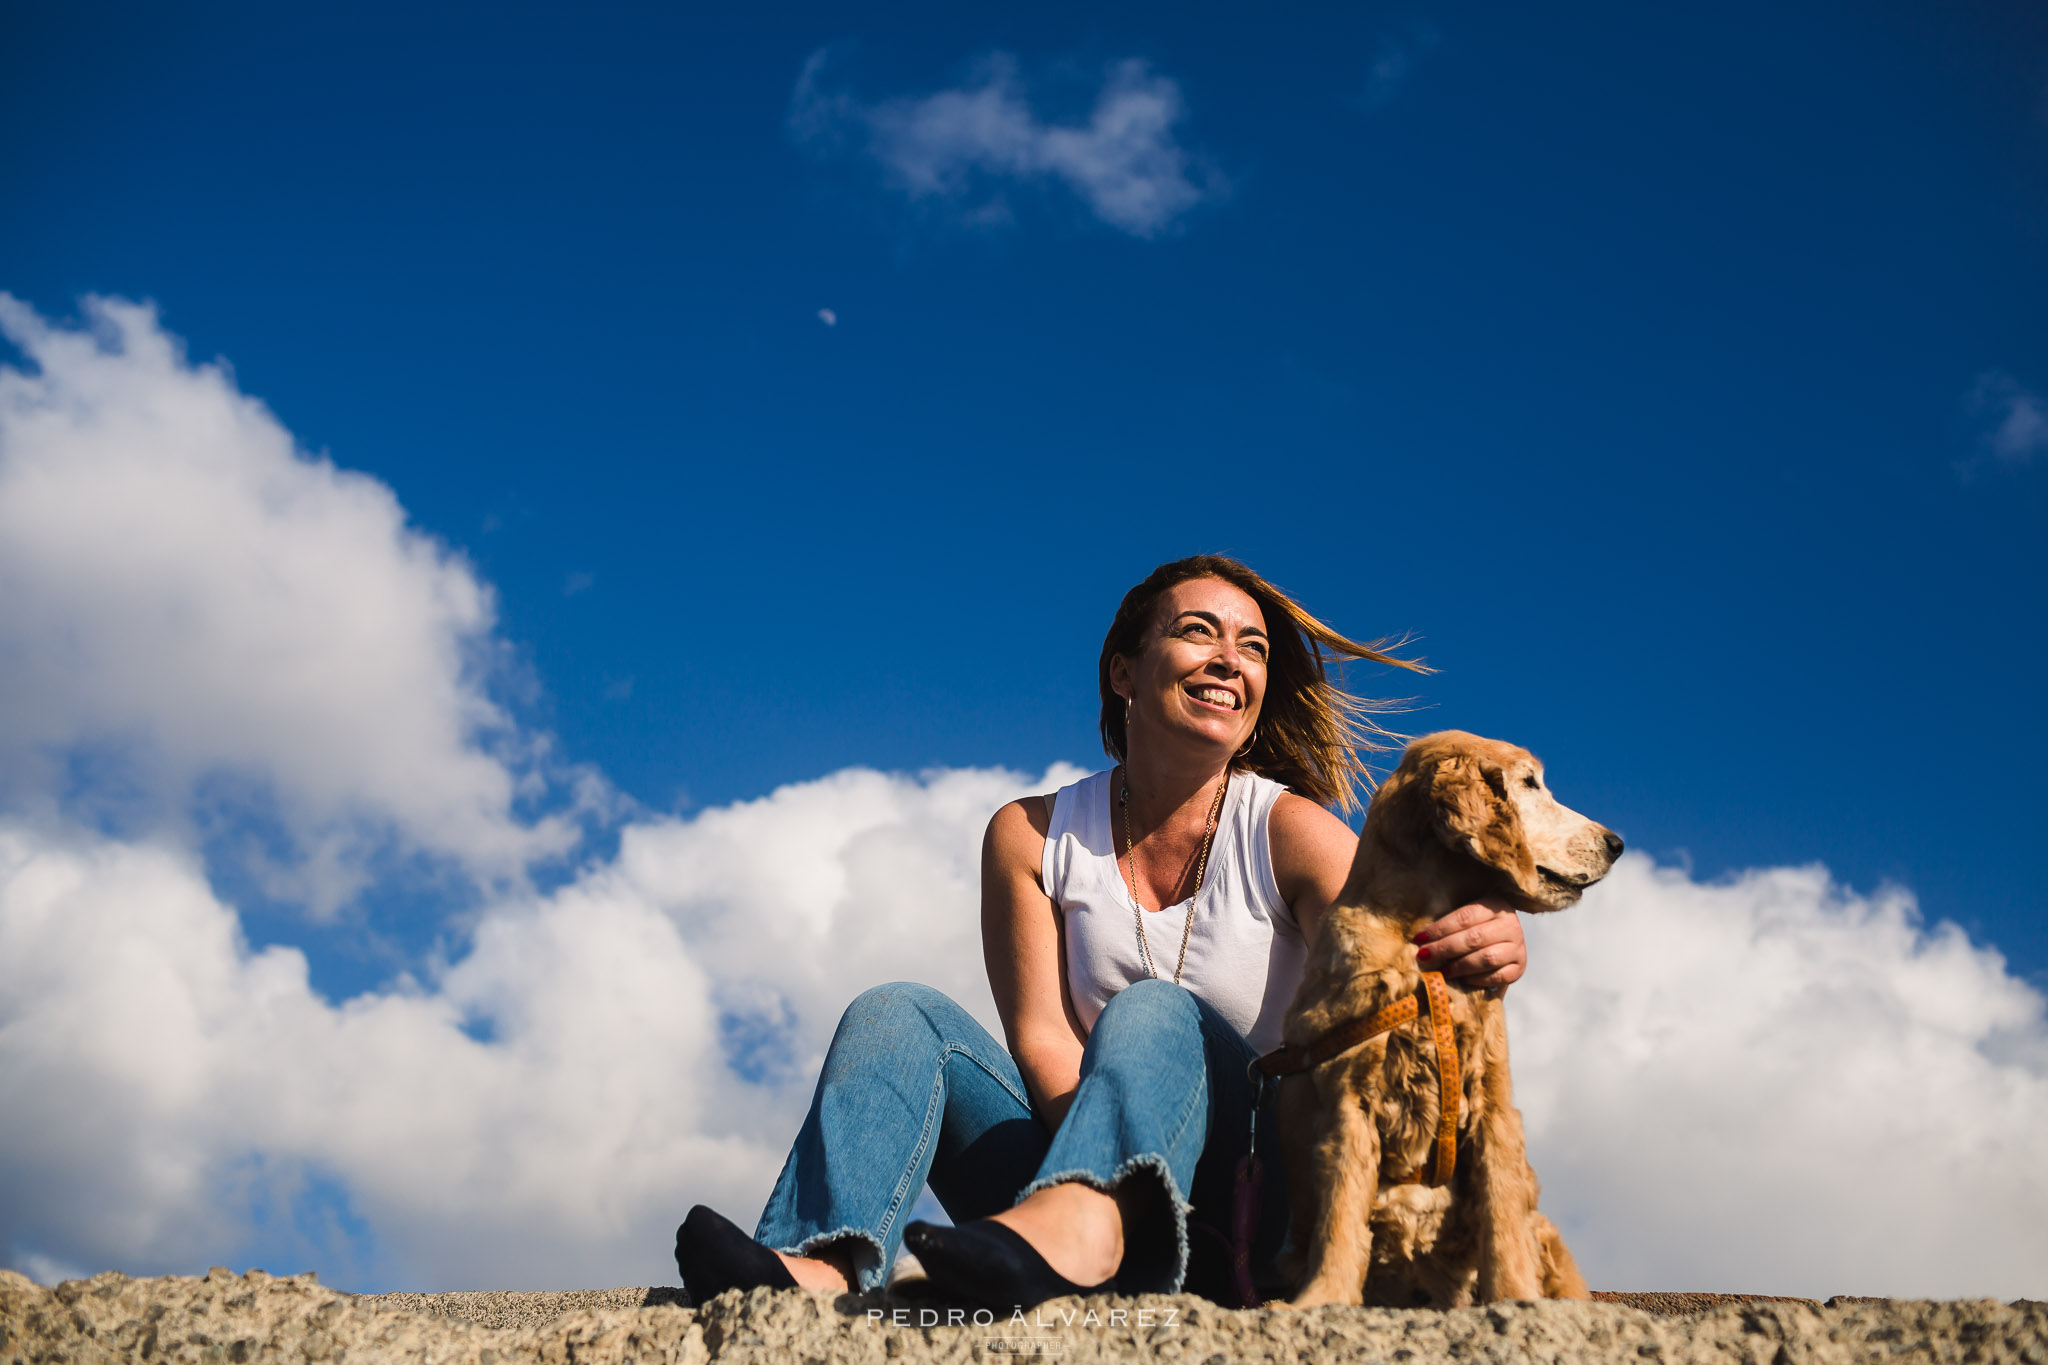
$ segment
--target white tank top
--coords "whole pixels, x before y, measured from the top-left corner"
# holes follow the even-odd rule
[[[1280,1046],[1283,1017],[1304,972],[1305,946],[1294,917],[1282,901],[1272,863],[1268,827],[1270,813],[1285,786],[1256,774],[1232,773],[1203,882],[1195,898],[1142,915],[1153,962],[1161,978],[1171,979],[1190,911],[1194,915],[1181,984],[1214,1008],[1261,1053]],[[1147,975],[1141,958],[1131,892],[1119,859],[1120,831],[1111,772],[1101,772],[1057,792],[1042,864],[1043,886],[1064,917],[1067,987],[1083,1029],[1090,1030],[1111,996]]]

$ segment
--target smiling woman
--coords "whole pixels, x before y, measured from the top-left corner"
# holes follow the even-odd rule
[[[1389,750],[1396,738],[1370,719],[1388,705],[1350,695],[1329,680],[1325,661],[1330,657],[1363,659],[1424,672],[1420,665],[1384,653],[1385,642],[1359,643],[1337,633],[1239,560],[1203,554],[1164,565],[1127,593],[1109,629],[1100,660],[1101,730],[1106,751],[1120,760],[1126,756],[1135,695],[1127,678],[1133,660],[1141,658],[1148,633],[1157,626],[1163,645],[1202,645],[1225,634],[1227,615],[1257,663],[1265,694],[1262,704],[1249,704],[1240,687],[1224,686],[1235,700],[1221,703],[1255,717],[1250,740],[1232,762],[1246,770],[1263,773],[1319,804],[1357,809],[1359,788],[1369,776],[1361,755]],[[1272,634],[1267,631],[1267,617],[1280,618]]]
[[[806,1120],[753,1238],[702,1205],[678,1229],[677,1262],[697,1302],[729,1287],[773,1284],[835,1291],[883,1284],[900,1245],[908,1245],[942,1289],[975,1304],[1003,1311],[1071,1292],[1229,1292],[1218,1262],[1189,1238],[1191,1211],[1230,1209],[1231,1179],[1255,1119],[1263,1152],[1275,1152],[1269,1110],[1254,1108],[1246,1063],[1274,1044],[1322,914],[1343,887],[1357,839],[1328,806],[1352,809],[1368,776],[1363,755],[1388,746],[1371,702],[1347,694],[1327,676],[1331,657],[1421,667],[1338,634],[1241,562],[1199,555],[1162,566],[1124,597],[1104,642],[1099,673],[1105,749],[1118,766],[1046,796],[1009,803],[992,818],[983,854],[983,953],[1007,1048],[942,993],[908,982],[875,987],[849,1006],[834,1037]],[[1470,989],[1501,989],[1521,975],[1525,957],[1519,924],[1506,908],[1484,903],[1462,908],[1425,932],[1417,953]],[[1284,1182],[1274,1178],[1257,1212],[1250,1273],[1267,1284],[1285,1222]],[[927,1180],[957,1226],[900,1222]]]

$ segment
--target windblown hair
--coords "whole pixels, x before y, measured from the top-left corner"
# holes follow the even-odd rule
[[[1111,659],[1120,654],[1134,659],[1145,647],[1159,598],[1174,585],[1208,577],[1236,586],[1259,605],[1271,637],[1267,687],[1252,745],[1231,766],[1270,777],[1315,802],[1349,812],[1362,807],[1361,791],[1369,792],[1374,782],[1364,756],[1395,750],[1402,739],[1375,719],[1399,704],[1351,695],[1328,676],[1328,661],[1362,659],[1419,672],[1431,671],[1423,663],[1386,654],[1395,641],[1357,642],[1337,633],[1275,585],[1237,559],[1218,555],[1196,555],[1161,565],[1124,596],[1107,633],[1099,660],[1100,728],[1106,753],[1119,763],[1126,759],[1126,702],[1110,686]]]

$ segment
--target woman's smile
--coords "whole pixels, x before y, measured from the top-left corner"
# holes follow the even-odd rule
[[[1198,703],[1215,709],[1234,712],[1240,709],[1242,704],[1236,693],[1225,687],[1212,684],[1189,684],[1182,689]]]

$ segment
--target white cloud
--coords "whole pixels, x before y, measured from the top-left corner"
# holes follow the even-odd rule
[[[933,983],[994,1025],[980,964],[975,891],[981,826],[1001,801],[1066,777],[945,769],[914,778],[850,770],[686,819],[642,819],[621,829],[618,850],[546,897],[523,888],[516,871],[572,835],[522,808],[543,778],[525,738],[485,690],[495,641],[488,593],[462,561],[409,527],[389,488],[310,457],[218,367],[186,365],[147,309],[90,304],[97,337],[51,328],[8,299],[0,317],[33,369],[0,372],[0,650],[10,689],[0,716],[0,1260],[45,1277],[74,1267],[183,1271],[257,1256],[348,1283],[429,1289],[666,1282],[673,1223],[699,1199],[751,1219],[781,1164],[841,1007],[862,988],[898,977]],[[1598,1285],[1626,1288],[2044,1295],[2048,1201],[2038,1133],[2048,1129],[2048,1036],[2041,997],[1952,925],[1918,928],[1903,893],[1855,897],[1814,869],[1774,869],[1707,886],[1633,856],[1576,912],[1531,924],[1533,974],[1511,997],[1520,1092],[1547,1198]],[[251,946],[196,853],[194,806],[223,775],[251,784],[298,840],[298,857],[346,882],[377,837],[448,857],[498,885],[447,962],[338,1004],[313,990],[300,952]],[[109,774],[157,817],[101,823]]]
[[[708,1201],[746,1222],[758,1213],[807,1104],[819,1061],[844,1004],[866,986],[907,976],[940,986],[996,1026],[980,965],[976,882],[981,828],[1003,800],[1071,778],[955,770],[917,779],[850,770],[743,804],[627,828],[617,857],[546,899],[504,904],[483,915],[468,954],[435,978],[328,1004],[308,987],[305,959],[291,948],[252,951],[190,857],[173,849],[0,825],[0,1095],[35,1098],[0,1106],[0,1253],[27,1271],[54,1264],[188,1271],[257,1247],[393,1286],[462,1288],[672,1282],[671,1233],[691,1202]],[[281,1232],[309,1184],[335,1182],[369,1230],[367,1262],[316,1231]]]
[[[691,1174],[716,1190],[761,1176],[766,1157],[754,1145],[709,1133],[702,1102],[716,1025],[703,976],[666,923],[646,910],[574,899],[487,923],[476,952],[434,992],[389,991],[330,1007],[307,988],[305,959],[288,948],[251,952],[189,858],[163,849],[80,840],[52,846],[15,827],[0,839],[0,1090],[17,1098],[0,1110],[0,1242],[24,1268],[42,1258],[97,1267],[188,1272],[252,1244],[321,1265],[331,1280],[347,1248],[280,1233],[309,1179],[339,1181],[397,1283],[474,1287],[659,1270],[657,1225],[671,1210],[646,1203],[654,1170],[670,1205]],[[499,1042],[475,1042],[461,1027],[472,1009],[501,1024]],[[499,1021],[484,1001],[518,999]]]
[[[1545,1198],[1596,1286],[1820,1295],[2041,1296],[2048,1290],[2048,1181],[2040,1136],[2048,1130],[2048,1040],[2043,998],[1952,923],[1924,931],[1904,891],[1860,897],[1831,884],[1822,868],[1776,868],[1709,885],[1631,855],[1574,912],[1529,922],[1532,969],[1509,997],[1518,1092]]]
[[[926,95],[865,103],[843,91],[827,91],[821,80],[828,57],[822,50],[808,59],[791,100],[790,127],[799,140],[826,149],[850,140],[881,168],[887,181],[914,200],[934,199],[965,205],[969,219],[1000,222],[1008,216],[1002,185],[1056,181],[1078,196],[1099,219],[1137,237],[1154,237],[1222,190],[1221,179],[1179,141],[1175,129],[1186,113],[1179,85],[1132,58],[1110,66],[1085,123],[1045,122],[1031,106],[1013,58],[998,52],[983,61],[976,81]]]
[[[2025,465],[2048,449],[2048,400],[2020,384],[2014,377],[2000,370],[1981,374],[1969,400],[1970,410],[1989,422],[1983,441],[2000,461],[2010,465]]]
[[[817,311],[816,315],[821,322],[828,327],[837,326],[838,317],[835,311],[829,308],[822,308]]]
[[[37,1096],[0,1112],[0,1243],[17,1263],[190,1269],[259,1242],[311,1176],[339,1182],[376,1249],[354,1274],[414,1288],[668,1283],[667,1237],[688,1203],[708,1201],[746,1222],[756,1214],[795,1132],[838,1011],[865,985],[911,977],[945,989],[994,1026],[979,959],[974,890],[980,827],[1003,799],[1065,779],[959,769],[914,779],[850,770],[755,801],[628,828],[617,857],[545,900],[501,906],[484,916],[471,953],[432,981],[329,1005],[310,992],[297,952],[249,950],[188,857],[158,848],[0,832],[0,1094]],[[1780,869],[1710,886],[1632,856],[1582,909],[1532,926],[1533,973],[1511,996],[1518,1083],[1546,1196],[1597,1286],[1809,1293],[2041,1294],[2048,1248],[2048,1189],[2037,1147],[2048,1120],[2048,1045],[2040,998],[1951,925],[1919,932],[1903,897],[1854,898],[1812,869]],[[304,1253],[334,1276],[345,1251],[303,1234]]]
[[[486,689],[496,656],[492,595],[457,554],[412,527],[388,486],[305,453],[264,405],[238,392],[225,365],[190,365],[148,306],[92,298],[83,305],[88,331],[56,326],[0,293],[0,329],[28,359],[26,368],[0,367],[0,658],[7,661],[8,699],[0,711],[0,797],[16,808],[84,803],[131,826],[192,818],[198,794],[244,789],[292,835],[296,855],[270,870],[274,889],[331,910],[363,885],[366,863],[382,845],[451,858],[475,876],[502,881],[576,840],[568,819],[521,819],[515,808],[540,792],[544,740],[519,735]]]

